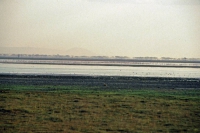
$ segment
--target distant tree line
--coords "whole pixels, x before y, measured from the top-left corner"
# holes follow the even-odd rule
[[[156,57],[132,57],[132,58],[125,56],[111,56],[113,57],[105,56],[77,56],[65,55],[61,55],[57,54],[55,55],[33,54],[0,54],[0,58],[7,58],[5,57],[10,58],[61,58],[65,59],[66,57],[66,59],[70,58],[70,59],[74,58],[89,59],[116,59],[133,60],[164,60],[171,61],[176,60],[195,61],[200,61],[200,58],[185,58],[187,57],[179,58],[163,57],[160,58]]]

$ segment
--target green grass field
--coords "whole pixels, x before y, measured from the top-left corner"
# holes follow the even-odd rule
[[[189,89],[185,90],[181,89],[135,89],[137,88],[116,90],[107,88],[90,87],[82,86],[47,86],[37,85],[39,86],[0,85],[0,119],[1,117],[0,126],[0,132],[45,132],[70,132],[74,133],[83,132],[111,132],[115,133],[149,132],[192,132],[190,133],[200,132],[200,90],[196,89]]]

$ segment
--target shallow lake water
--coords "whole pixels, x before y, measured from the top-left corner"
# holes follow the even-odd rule
[[[34,64],[8,64],[0,63],[0,74],[42,74],[69,75],[80,75],[101,76],[131,76],[152,77],[169,77],[190,78],[200,78],[200,68],[185,68],[165,67],[139,67],[119,66],[98,66],[78,65],[54,65]]]

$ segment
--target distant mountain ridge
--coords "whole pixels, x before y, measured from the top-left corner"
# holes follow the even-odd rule
[[[79,56],[95,56],[96,54],[86,49],[82,48],[72,48],[68,50],[63,50],[47,48],[43,48],[29,47],[0,47],[0,54],[38,54],[53,55],[58,54],[62,55]]]
[[[86,49],[80,48],[73,48],[68,50],[65,52],[69,55],[78,56],[95,56],[96,54]]]

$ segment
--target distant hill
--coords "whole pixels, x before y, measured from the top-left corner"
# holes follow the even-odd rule
[[[73,48],[68,50],[65,52],[69,55],[78,56],[95,56],[96,54],[86,49],[80,48]]]
[[[58,54],[63,55],[80,56],[95,56],[96,54],[86,49],[80,48],[74,48],[67,50],[60,50],[56,49],[44,48],[28,47],[0,47],[0,54],[40,54],[53,55]]]

